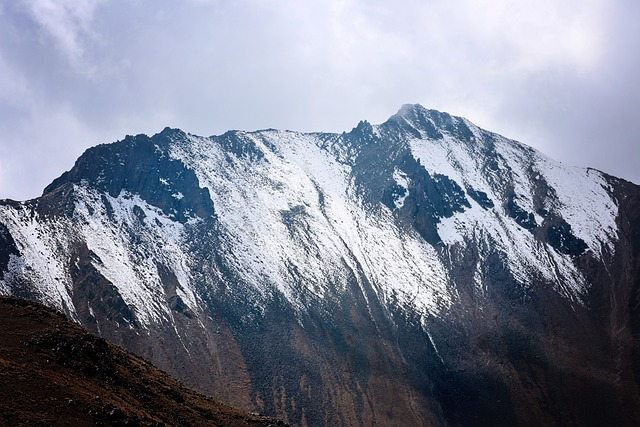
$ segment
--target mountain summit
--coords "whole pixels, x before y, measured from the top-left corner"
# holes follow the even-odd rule
[[[385,122],[376,126],[364,121],[343,134],[266,130],[253,132],[233,131],[207,138],[168,128],[153,136],[140,135],[88,149],[70,170],[48,186],[40,198],[24,202],[0,201],[0,292],[43,302],[62,311],[89,330],[144,357],[193,386],[228,404],[278,417],[294,425],[633,425],[640,422],[639,362],[640,314],[636,302],[640,289],[640,187],[595,170],[565,166],[524,145],[478,127],[466,119],[407,104]]]

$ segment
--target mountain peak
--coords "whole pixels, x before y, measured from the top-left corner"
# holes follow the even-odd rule
[[[519,143],[477,127],[465,119],[409,103],[379,126],[363,121],[344,134],[279,131],[231,132],[205,138],[169,128],[151,137],[140,135],[89,149],[67,173],[53,183],[43,197],[24,204],[0,202],[0,293],[23,296],[53,305],[104,338],[137,351],[190,384],[228,403],[302,425],[475,425],[481,420],[488,425],[639,425],[640,407],[633,342],[640,342],[640,310],[633,301],[639,286],[640,188],[590,170],[567,167]]]
[[[403,120],[415,127],[426,120],[431,120],[432,113],[443,114],[434,110],[430,110],[426,108],[419,104],[403,104],[396,114],[392,118]]]
[[[162,131],[155,135],[153,136],[155,137],[159,137],[166,138],[170,140],[171,140],[176,137],[184,138],[187,134],[187,133],[178,128],[173,128],[166,126]]]
[[[473,137],[473,133],[464,119],[460,117],[453,116],[448,113],[426,108],[419,104],[403,104],[395,115],[391,116],[385,124],[399,127],[405,131],[416,136],[417,138],[442,139],[444,135],[448,134],[464,141],[470,141]]]
[[[398,111],[397,114],[404,117],[414,114],[424,112],[428,112],[428,110],[420,104],[415,103],[417,104],[403,104]]]

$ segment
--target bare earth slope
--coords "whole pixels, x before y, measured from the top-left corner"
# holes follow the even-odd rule
[[[188,388],[142,359],[87,332],[61,315],[38,304],[12,298],[0,298],[0,426],[27,425],[58,426],[113,425],[142,426],[268,426],[285,425],[281,422],[245,413],[214,401]]]

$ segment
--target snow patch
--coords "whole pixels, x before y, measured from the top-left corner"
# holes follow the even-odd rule
[[[403,195],[397,198],[394,202],[396,209],[400,209],[404,206],[404,202],[409,193],[409,183],[410,181],[406,174],[396,168],[394,168],[393,178],[397,184],[397,185],[401,187],[404,191]]]

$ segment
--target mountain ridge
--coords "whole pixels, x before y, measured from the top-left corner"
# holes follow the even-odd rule
[[[638,401],[638,307],[632,303],[639,290],[638,186],[594,170],[565,166],[524,145],[484,130],[459,117],[409,104],[379,126],[361,120],[350,132],[234,131],[206,138],[167,128],[154,136],[137,135],[86,150],[72,169],[48,186],[42,197],[28,202],[0,202],[0,292],[28,297],[55,306],[91,330],[148,358],[191,385],[242,408],[264,412],[296,425],[423,424],[562,424],[609,419],[626,425],[639,418],[634,406]],[[598,387],[621,399],[617,404],[593,404]],[[227,384],[235,393],[220,394],[220,384]]]

